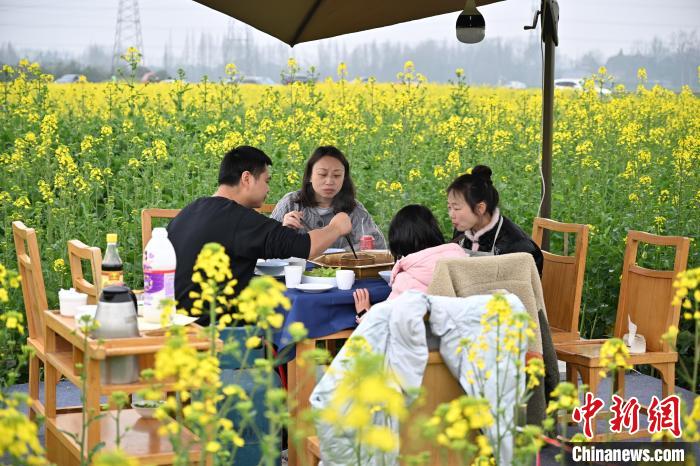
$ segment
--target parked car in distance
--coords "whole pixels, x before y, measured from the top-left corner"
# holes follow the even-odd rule
[[[262,76],[245,76],[238,81],[242,84],[248,84],[269,85],[274,85],[275,83],[271,78]]]
[[[583,80],[576,78],[560,78],[554,80],[554,85],[555,89],[570,89],[583,90]]]
[[[503,87],[511,89],[526,89],[527,85],[523,82],[519,81],[509,81],[503,85]]]
[[[584,79],[578,78],[560,78],[554,80],[554,85],[555,89],[583,90]],[[611,94],[611,90],[606,88],[601,89],[596,85],[596,89],[600,94],[605,95]]]
[[[290,84],[296,82],[304,83],[317,81],[315,77],[304,74],[297,74],[293,75],[286,75],[282,76],[282,84]]]
[[[54,82],[57,83],[74,83],[78,82],[80,78],[80,74],[65,74],[55,80]]]

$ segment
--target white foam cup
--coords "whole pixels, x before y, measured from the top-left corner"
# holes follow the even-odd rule
[[[78,292],[72,288],[69,290],[60,289],[59,294],[59,310],[61,315],[66,316],[73,316],[79,306],[87,304],[87,294]]]
[[[290,265],[284,267],[285,277],[285,283],[288,288],[294,288],[301,283],[303,269],[302,266],[296,265]]]
[[[341,290],[350,290],[354,284],[355,278],[355,272],[351,270],[337,270],[336,275],[337,287]]]

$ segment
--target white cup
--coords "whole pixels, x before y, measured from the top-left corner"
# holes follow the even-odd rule
[[[78,292],[72,288],[69,290],[60,289],[59,294],[59,310],[61,315],[66,316],[73,316],[79,306],[87,304],[87,294]]]
[[[343,290],[350,290],[354,284],[355,278],[355,272],[351,270],[338,270],[336,273],[336,277],[337,285],[338,289]]]
[[[296,265],[289,265],[284,267],[285,277],[285,283],[287,288],[294,288],[301,283],[303,269],[302,266]]]

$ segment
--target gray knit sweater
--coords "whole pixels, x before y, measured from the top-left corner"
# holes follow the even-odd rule
[[[286,194],[283,198],[278,201],[270,217],[282,223],[285,214],[291,211],[298,210],[302,211],[304,221],[313,229],[322,228],[329,224],[335,213],[330,208],[312,207],[302,207],[293,200],[298,196],[298,191],[294,191]],[[352,237],[353,245],[358,251],[361,236],[367,234],[372,235],[374,239],[374,249],[386,249],[386,242],[383,235],[367,210],[357,199],[356,206],[350,215],[352,226],[351,239]],[[340,238],[330,247],[349,250],[347,242],[345,238]],[[303,228],[298,231],[305,234],[307,229]]]

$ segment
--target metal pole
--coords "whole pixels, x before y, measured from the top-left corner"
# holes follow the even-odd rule
[[[545,47],[542,99],[543,104],[542,115],[542,168],[544,181],[543,192],[543,200],[539,216],[546,218],[551,218],[552,167],[553,125],[554,83],[555,57],[555,40],[551,17],[546,17],[552,13],[549,9],[548,1],[544,0],[542,4],[542,39]],[[542,249],[549,250],[549,236],[545,230],[542,245]]]

